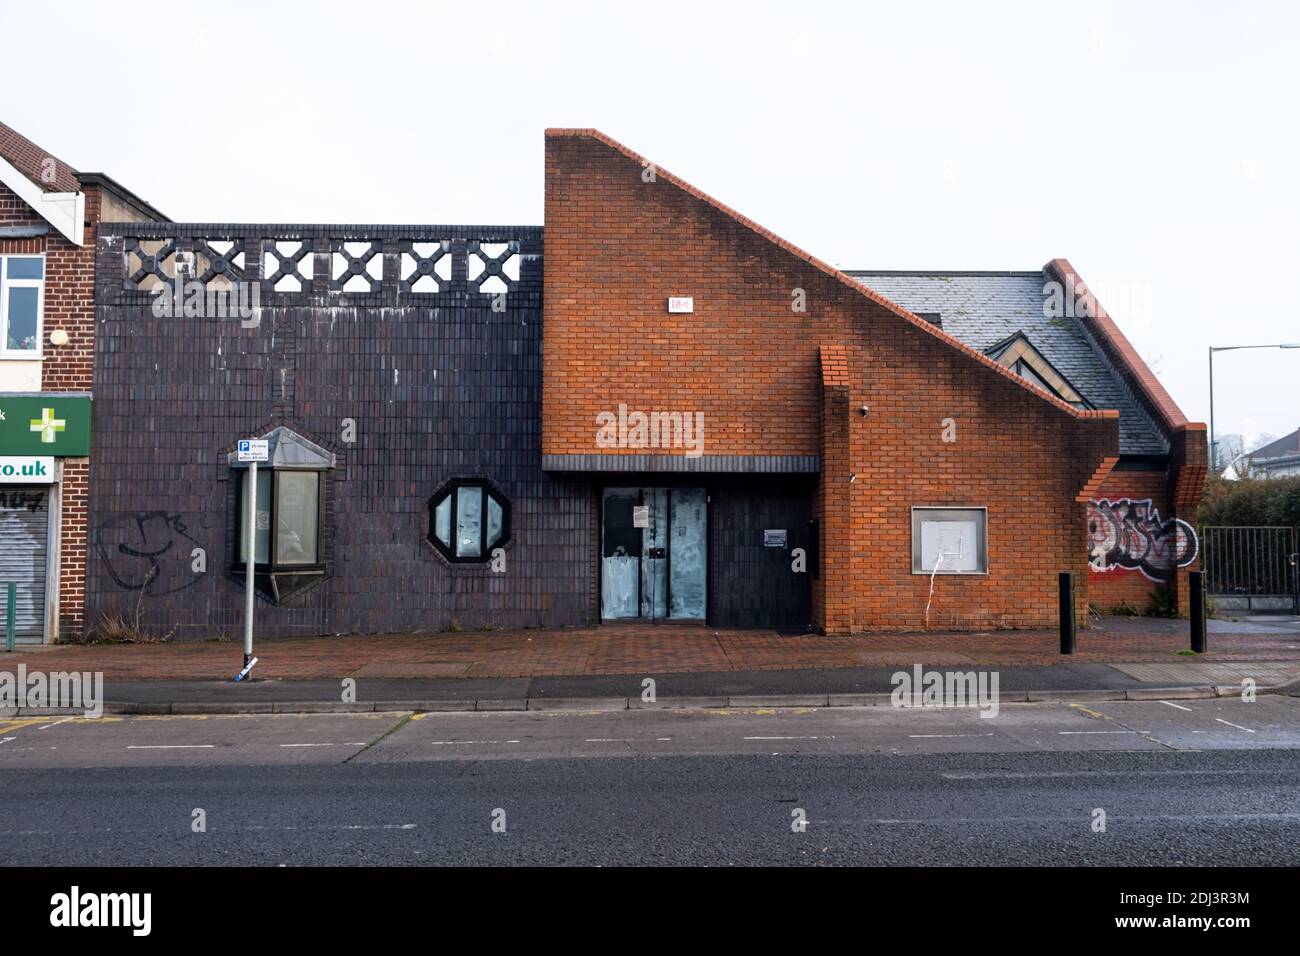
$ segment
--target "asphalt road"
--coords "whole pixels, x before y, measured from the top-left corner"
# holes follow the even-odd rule
[[[624,864],[1196,864],[1295,865],[1300,862],[1300,699],[1264,696],[1257,701],[1108,702],[1090,705],[1004,705],[994,719],[963,711],[832,708],[774,711],[631,711],[604,713],[392,714],[0,720],[0,856],[9,864]],[[1098,809],[1105,812],[1105,832],[1095,832]]]

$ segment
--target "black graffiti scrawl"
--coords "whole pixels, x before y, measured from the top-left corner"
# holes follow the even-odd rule
[[[1094,571],[1136,570],[1152,581],[1159,583],[1167,581],[1174,570],[1192,563],[1197,557],[1199,545],[1195,531],[1188,523],[1176,518],[1163,521],[1150,499],[1140,500],[1123,498],[1094,500],[1088,504],[1088,540],[1090,568]]]
[[[192,569],[192,551],[200,543],[191,534],[182,515],[156,511],[118,515],[104,522],[98,529],[96,549],[118,587],[155,596],[177,592],[193,586],[200,578]]]

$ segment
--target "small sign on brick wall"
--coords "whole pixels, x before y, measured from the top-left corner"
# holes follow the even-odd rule
[[[694,309],[693,302],[693,297],[669,297],[668,302],[668,307],[669,313],[693,313]]]

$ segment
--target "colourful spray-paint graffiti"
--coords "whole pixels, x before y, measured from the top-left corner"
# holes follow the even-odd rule
[[[1094,571],[1137,570],[1153,582],[1165,582],[1176,568],[1190,565],[1197,557],[1199,545],[1195,530],[1187,523],[1179,519],[1162,520],[1151,499],[1139,500],[1123,498],[1094,500],[1088,504],[1088,540],[1090,568]]]

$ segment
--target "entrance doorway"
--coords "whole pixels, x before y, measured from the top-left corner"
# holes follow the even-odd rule
[[[707,496],[703,488],[623,488],[604,489],[602,516],[602,619],[705,620],[707,604]]]

